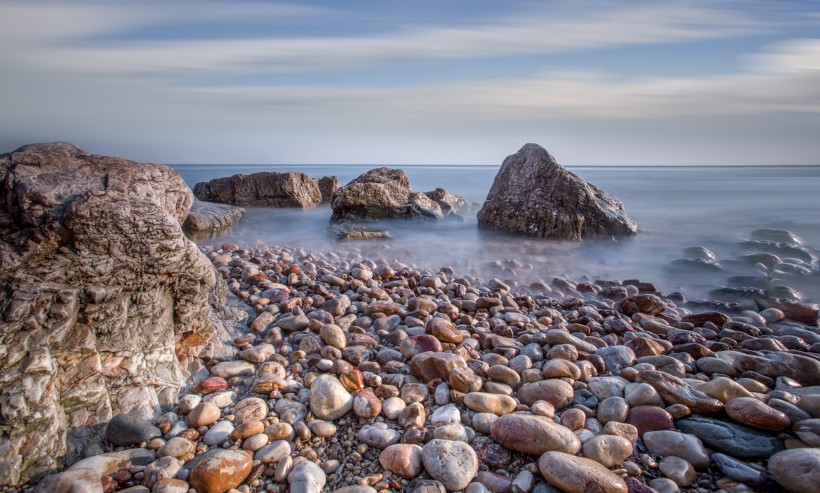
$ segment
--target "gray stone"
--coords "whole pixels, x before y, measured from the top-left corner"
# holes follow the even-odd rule
[[[581,240],[585,238],[603,236],[631,236],[637,234],[637,227],[625,214],[622,203],[616,198],[589,184],[560,166],[546,150],[535,144],[527,144],[516,153],[506,158],[497,175],[478,216],[479,227],[499,230],[531,236]]]
[[[744,460],[758,460],[765,459],[783,449],[783,444],[776,436],[741,425],[704,417],[694,416],[676,421],[676,427],[684,432],[697,436],[708,447],[716,451]]]
[[[471,481],[478,471],[478,458],[474,450],[465,442],[434,439],[423,446],[422,457],[425,469],[432,478],[442,483],[448,491],[462,491]]]
[[[291,493],[321,493],[327,480],[325,472],[319,466],[312,462],[305,460],[295,465],[287,477]]]
[[[161,430],[138,416],[121,414],[114,417],[109,423],[106,428],[106,437],[115,447],[125,447],[138,444],[160,436],[161,436]]]

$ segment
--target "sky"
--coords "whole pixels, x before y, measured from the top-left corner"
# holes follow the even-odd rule
[[[497,164],[528,142],[538,143],[567,165],[763,165],[820,164],[820,1],[691,0],[687,1],[503,0],[232,1],[188,0],[0,0],[0,153],[34,142],[69,141],[89,152],[160,163],[295,164]]]

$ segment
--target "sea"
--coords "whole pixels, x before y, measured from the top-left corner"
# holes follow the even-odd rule
[[[743,256],[753,252],[746,240],[760,237],[759,229],[784,230],[795,234],[812,256],[808,274],[803,270],[773,279],[773,284],[792,287],[804,301],[820,302],[820,266],[816,263],[820,241],[820,166],[642,167],[577,166],[567,169],[623,201],[627,214],[640,226],[635,238],[602,239],[573,242],[531,238],[478,229],[476,215],[498,171],[499,166],[451,165],[398,166],[407,173],[414,191],[428,191],[441,187],[476,204],[462,213],[463,220],[446,220],[435,222],[395,221],[388,225],[392,239],[340,242],[327,233],[331,209],[325,204],[310,210],[247,207],[247,216],[226,236],[202,241],[202,245],[232,243],[251,246],[259,242],[269,245],[295,247],[316,251],[360,254],[368,258],[386,258],[433,272],[447,265],[460,274],[524,284],[540,281],[550,284],[555,277],[578,281],[637,279],[653,283],[663,292],[679,291],[691,299],[707,299],[713,289],[731,285],[738,276],[761,276],[760,267],[743,262]],[[375,166],[349,165],[216,165],[182,164],[172,165],[192,188],[196,183],[239,173],[300,171],[314,178],[335,174],[343,185]],[[700,247],[714,253],[716,265],[679,261],[693,256],[689,247]]]

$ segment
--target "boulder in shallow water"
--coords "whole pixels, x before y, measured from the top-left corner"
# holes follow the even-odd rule
[[[589,184],[574,174],[561,167],[546,150],[535,144],[527,144],[516,153],[505,159],[478,215],[479,227],[538,237],[577,240],[594,237],[617,236],[631,236],[637,234],[637,226],[626,215],[620,200]]]
[[[412,191],[408,177],[402,170],[383,167],[370,170],[335,191],[331,200],[332,213],[331,222],[350,220],[405,219],[442,219],[447,213],[442,208],[438,200],[451,212],[463,199],[453,196],[442,188],[427,194]]]
[[[239,174],[228,177],[219,178],[206,182],[197,183],[194,187],[194,195],[201,200],[243,206],[291,207],[310,208],[317,206],[322,200],[321,190],[314,180],[303,173],[293,172],[280,173],[276,172],[260,172],[249,175]]]
[[[334,176],[326,176],[315,180],[320,191],[322,203],[329,203],[331,199],[334,192],[339,188],[340,184],[338,177]]]

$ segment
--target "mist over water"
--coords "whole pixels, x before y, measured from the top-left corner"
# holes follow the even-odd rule
[[[385,225],[394,238],[390,240],[339,242],[326,234],[331,210],[327,204],[308,210],[293,209],[247,208],[247,217],[228,235],[201,243],[247,243],[257,242],[341,253],[357,251],[370,258],[388,258],[432,270],[451,265],[460,274],[515,281],[524,284],[561,277],[577,281],[584,279],[638,279],[655,284],[662,292],[683,291],[689,297],[706,297],[709,290],[726,285],[730,276],[760,274],[751,266],[744,266],[736,259],[750,252],[738,244],[757,229],[783,229],[793,232],[813,251],[815,269],[820,237],[820,167],[570,167],[575,174],[621,199],[629,216],[639,225],[639,235],[631,239],[570,242],[521,237],[477,229],[476,215],[498,170],[498,166],[404,166],[414,191],[430,191],[440,186],[477,204],[463,214],[464,220],[429,222],[388,221]],[[343,185],[374,166],[260,166],[174,165],[191,187],[202,181],[238,173],[250,174],[261,171],[301,171],[315,178],[335,174]],[[684,257],[683,249],[698,245],[712,250],[727,272],[674,268],[671,262]],[[815,276],[789,278],[781,283],[799,290],[806,301],[820,301],[820,280]]]

